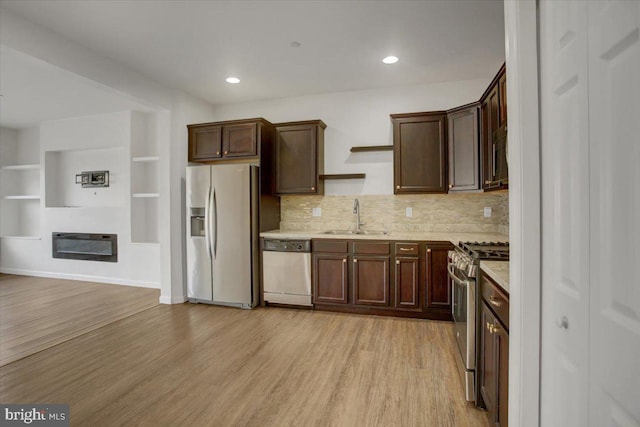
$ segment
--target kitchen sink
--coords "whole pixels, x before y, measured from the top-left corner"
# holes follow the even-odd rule
[[[324,234],[328,234],[337,235],[341,234],[360,235],[389,235],[390,231],[367,230],[361,230],[357,231],[351,230],[329,230],[324,232]]]

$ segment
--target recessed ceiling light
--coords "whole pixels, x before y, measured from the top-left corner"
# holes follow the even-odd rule
[[[393,64],[397,62],[398,62],[399,58],[395,56],[387,56],[381,61],[386,64]]]
[[[240,82],[240,79],[236,77],[228,77],[227,79],[226,77],[226,82],[233,84],[236,84]]]

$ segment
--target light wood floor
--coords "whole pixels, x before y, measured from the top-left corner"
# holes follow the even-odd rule
[[[14,361],[61,343],[70,339],[158,304],[159,293],[158,289],[151,289],[78,281],[0,274],[0,366]]]
[[[0,368],[0,402],[70,403],[71,426],[326,426],[488,426],[485,414],[464,402],[461,383],[454,364],[454,345],[450,323],[274,308],[258,308],[251,311],[206,305],[181,304],[172,306],[156,306]]]

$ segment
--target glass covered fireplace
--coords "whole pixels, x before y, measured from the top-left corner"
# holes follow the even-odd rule
[[[117,234],[111,234],[75,233],[55,232],[52,235],[52,254],[53,258],[114,262],[117,262]]]

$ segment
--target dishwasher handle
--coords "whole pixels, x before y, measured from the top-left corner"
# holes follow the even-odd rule
[[[307,253],[311,252],[311,244],[310,240],[292,239],[268,239],[263,239],[262,248],[263,251],[283,252],[294,252]]]

